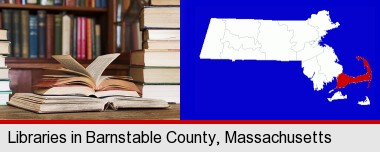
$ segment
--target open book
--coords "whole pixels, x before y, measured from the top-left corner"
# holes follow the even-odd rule
[[[102,76],[102,74],[109,64],[116,59],[120,55],[117,53],[113,54],[103,55],[98,57],[86,68],[85,68],[73,58],[69,55],[54,55],[53,58],[59,62],[63,67],[59,69],[47,69],[50,70],[55,70],[60,71],[66,73],[66,75],[44,75],[41,81],[34,86],[34,93],[42,95],[71,95],[94,96],[98,97],[117,96],[132,96],[139,97],[140,91],[135,84],[131,82],[131,78],[127,76]]]
[[[101,98],[103,99],[89,97],[71,96],[43,96],[31,93],[15,93],[7,104],[13,106],[23,109],[38,113],[50,113],[73,112],[101,111],[110,110],[115,110],[123,108],[168,108],[169,104],[162,100],[142,98],[130,97],[115,97]]]

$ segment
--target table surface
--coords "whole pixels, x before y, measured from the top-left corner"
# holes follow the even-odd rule
[[[116,111],[94,112],[67,113],[47,114],[38,114],[10,106],[0,106],[0,119],[13,120],[17,119],[28,120],[171,120],[175,120],[179,119],[180,109],[180,104],[171,104],[169,109],[120,109]]]

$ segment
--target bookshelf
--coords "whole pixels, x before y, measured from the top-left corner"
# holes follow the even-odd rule
[[[27,10],[32,13],[36,14],[37,11],[42,10],[46,11],[48,13],[55,14],[64,13],[94,18],[100,24],[101,30],[101,54],[115,53],[116,49],[116,16],[117,0],[107,0],[107,8],[98,8],[78,6],[53,6],[33,5],[25,4],[27,5],[15,4],[0,4],[0,12],[4,9],[21,10]],[[40,79],[43,74],[54,74],[42,69],[45,68],[60,68],[60,64],[53,59],[43,58],[29,58],[7,57],[6,63],[10,69],[9,77],[11,78],[11,88],[15,94],[15,92],[32,92],[32,86]],[[128,75],[129,54],[124,53],[110,65],[105,72],[105,74],[114,75]],[[85,66],[86,66],[94,60],[81,59],[77,61]],[[125,3],[129,3],[129,0],[126,0]]]

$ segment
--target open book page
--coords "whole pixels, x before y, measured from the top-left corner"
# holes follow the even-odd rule
[[[92,76],[84,67],[73,58],[69,55],[53,55],[52,57],[56,60],[66,68],[73,71],[81,73],[90,77]]]
[[[66,73],[64,74],[69,74],[82,76],[87,77],[91,79],[92,79],[91,75],[79,72],[64,68],[52,69],[54,68],[43,68],[47,70],[58,71]]]
[[[117,58],[120,54],[119,53],[115,53],[113,54],[109,54],[100,56],[95,59],[85,70],[89,71],[88,72],[95,81],[97,86],[98,85],[100,84],[100,78],[105,69],[107,68],[109,64]]]

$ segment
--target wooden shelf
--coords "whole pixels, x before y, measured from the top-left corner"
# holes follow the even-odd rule
[[[29,5],[11,4],[0,4],[0,8],[3,9],[8,9],[6,8],[13,9],[19,9],[38,10],[45,10],[60,11],[64,11],[79,12],[83,12],[100,13],[105,13],[108,11],[107,8],[99,8],[83,7],[79,7],[71,6],[73,7],[65,6],[52,6],[34,5]]]

